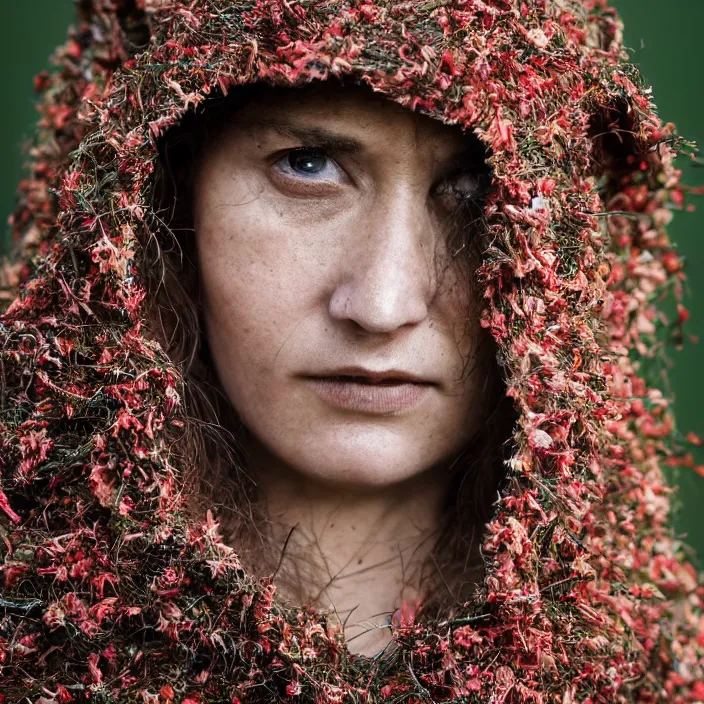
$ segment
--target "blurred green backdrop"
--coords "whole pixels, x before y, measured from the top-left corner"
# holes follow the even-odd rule
[[[701,48],[704,24],[704,1],[698,0],[612,0],[624,18],[626,43],[633,48],[633,56],[651,85],[662,117],[677,124],[680,134],[704,146],[704,77]],[[73,18],[72,0],[0,0],[0,93],[3,108],[0,114],[0,217],[4,221],[12,208],[15,186],[22,172],[21,146],[31,134],[35,118],[32,77],[48,65],[48,57],[54,47],[64,39],[67,27]],[[679,214],[671,227],[672,236],[687,259],[689,299],[686,303],[693,315],[688,332],[703,339],[702,345],[686,345],[684,350],[672,354],[671,380],[679,429],[684,433],[693,431],[704,437],[702,398],[704,394],[704,366],[701,362],[704,351],[704,198],[700,198],[697,212]],[[688,540],[702,557],[697,561],[704,568],[704,507],[704,479],[688,471],[682,471],[674,479],[679,486],[682,505],[677,511],[675,523],[677,530],[688,535]],[[696,169],[683,161],[684,183],[704,186],[704,168]],[[697,464],[704,465],[704,447],[695,451]]]

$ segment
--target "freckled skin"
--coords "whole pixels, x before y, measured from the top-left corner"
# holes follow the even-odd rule
[[[454,455],[472,436],[482,419],[482,391],[487,371],[481,364],[463,378],[465,360],[478,358],[483,336],[466,284],[448,262],[442,220],[444,202],[434,190],[466,143],[463,133],[364,92],[331,90],[252,103],[236,114],[203,155],[195,180],[195,224],[207,332],[216,368],[226,393],[255,439],[251,452],[262,466],[297,473],[311,480],[342,487],[387,487],[413,477]],[[437,384],[418,406],[385,415],[362,414],[329,406],[313,391],[303,377],[349,365],[405,370]],[[319,128],[360,144],[360,149],[339,155],[331,154],[322,174],[302,174],[291,168],[288,151],[310,146],[290,131]],[[260,124],[263,115],[277,126]]]

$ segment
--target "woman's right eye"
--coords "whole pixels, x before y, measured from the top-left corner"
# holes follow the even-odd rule
[[[321,150],[306,148],[292,150],[283,155],[275,164],[276,168],[286,175],[307,180],[341,182],[345,180],[344,172],[331,157]]]

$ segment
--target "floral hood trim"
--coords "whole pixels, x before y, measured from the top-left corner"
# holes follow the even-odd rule
[[[58,72],[38,76],[42,116],[29,179],[22,183],[14,224],[19,253],[4,269],[6,311],[0,321],[0,576],[0,701],[51,704],[74,702],[217,703],[468,702],[499,704],[689,703],[704,700],[701,582],[668,525],[670,495],[659,466],[673,462],[671,417],[662,394],[643,380],[663,319],[652,303],[660,291],[681,286],[681,266],[664,229],[683,196],[672,161],[677,137],[660,119],[621,47],[620,23],[604,0],[239,0],[80,0],[80,22],[57,56]],[[134,255],[160,227],[150,207],[159,136],[212,93],[257,80],[285,86],[347,75],[409,108],[474,130],[490,149],[496,194],[486,207],[492,246],[480,271],[486,307],[482,320],[496,341],[518,417],[507,482],[484,536],[484,590],[444,622],[396,624],[397,650],[385,661],[353,656],[324,614],[283,607],[269,581],[247,575],[211,518],[201,526],[188,522],[170,449],[184,421],[180,372],[146,333],[140,311],[145,293]]]

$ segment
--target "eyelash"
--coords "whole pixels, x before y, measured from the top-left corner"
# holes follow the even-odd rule
[[[452,196],[458,201],[458,205],[477,203],[485,193],[486,185],[482,174],[471,171],[464,171],[460,170],[444,178],[434,189],[434,197]],[[302,147],[285,151],[273,164],[289,176],[293,172],[295,178],[312,181],[325,181],[326,179],[315,178],[315,173],[309,174],[310,178],[296,171],[290,162],[292,157],[303,157],[307,156],[312,159],[322,158],[333,164],[344,175],[344,169],[329,155],[324,147]],[[473,180],[473,187],[469,192],[455,187],[457,182],[466,177]]]
[[[289,175],[293,173],[295,177],[313,181],[323,181],[327,179],[315,178],[316,171],[305,175],[301,171],[296,172],[294,167],[290,162],[293,157],[307,157],[311,159],[323,158],[328,163],[333,164],[338,171],[344,174],[344,171],[330,155],[326,153],[325,149],[321,147],[303,147],[289,150],[283,154],[275,161],[274,166],[278,167],[280,171]]]
[[[470,171],[459,171],[445,178],[435,188],[435,195],[439,197],[450,195],[457,199],[462,204],[476,203],[481,200],[485,194],[486,188],[485,180],[482,174],[477,173]],[[456,187],[457,182],[465,178],[472,180],[472,187],[465,190]]]

